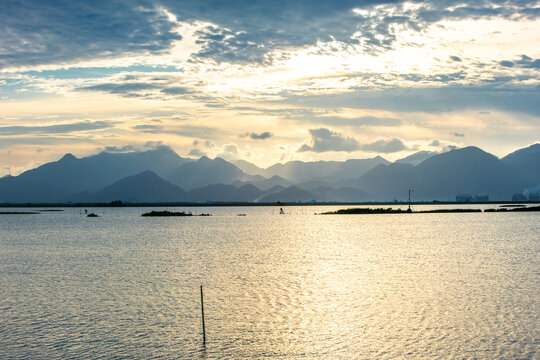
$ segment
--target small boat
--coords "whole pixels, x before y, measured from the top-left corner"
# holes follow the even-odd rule
[[[91,213],[86,216],[88,217],[100,217],[98,215],[94,213]]]

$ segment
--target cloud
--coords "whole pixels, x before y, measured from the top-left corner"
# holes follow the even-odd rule
[[[465,137],[465,134],[456,132],[453,132],[450,134],[456,137]]]
[[[515,67],[529,69],[540,69],[540,59],[533,59],[526,55],[521,55],[520,59],[511,61],[509,60],[504,60],[499,62],[500,66],[511,68]]]
[[[166,88],[161,89],[161,92],[166,94],[173,95],[181,95],[192,94],[195,92],[186,87],[168,87]]]
[[[199,42],[203,49],[197,54],[197,58],[207,58],[220,62],[243,63],[267,63],[272,61],[273,50],[307,46],[335,40],[343,44],[359,45],[365,52],[374,54],[391,49],[398,37],[398,29],[405,29],[413,31],[422,31],[432,24],[444,20],[480,19],[485,18],[505,18],[509,19],[534,18],[539,15],[531,8],[531,4],[525,1],[517,3],[488,0],[480,2],[471,0],[460,2],[459,6],[450,1],[400,1],[390,0],[382,1],[370,0],[356,1],[348,0],[315,2],[306,0],[290,1],[273,1],[250,3],[235,1],[206,0],[204,6],[194,6],[189,0],[168,8],[180,18],[187,19],[194,17],[213,24],[198,32]]]
[[[460,57],[456,56],[451,56],[449,57],[452,61],[457,62],[462,62],[462,59]]]
[[[320,123],[330,125],[340,125],[364,127],[393,127],[400,126],[402,122],[400,119],[394,118],[370,116],[353,117],[333,116],[328,116],[324,114],[312,112],[310,116],[308,110],[305,115],[296,117],[298,119],[305,121]]]
[[[460,1],[458,7],[453,1],[353,0],[319,1],[302,0],[292,1],[281,0],[248,2],[239,0],[181,0],[116,0],[104,2],[85,0],[67,2],[59,0],[4,1],[0,15],[0,32],[5,35],[0,39],[0,69],[15,65],[63,64],[88,59],[101,59],[138,54],[164,54],[171,50],[174,43],[183,38],[177,31],[178,23],[207,24],[196,32],[197,43],[201,48],[191,61],[210,59],[217,62],[264,64],[282,56],[274,51],[315,45],[319,42],[337,41],[343,44],[360,46],[365,52],[375,53],[391,49],[398,37],[399,28],[421,32],[430,25],[443,20],[480,19],[484,18],[533,19],[538,17],[538,9],[529,1],[473,0]]]
[[[105,152],[116,153],[122,153],[135,151],[139,150],[138,148],[132,145],[125,145],[120,147],[114,146],[106,146],[104,149]]]
[[[155,125],[148,124],[144,125],[137,125],[132,128],[136,130],[141,130],[142,132],[149,133],[161,133],[163,130],[163,126],[159,125]]]
[[[403,142],[403,141],[397,138],[393,138],[391,139],[383,140],[379,140],[369,144],[362,145],[361,148],[364,150],[377,153],[393,153],[409,149]]]
[[[396,118],[381,117],[369,116],[356,117],[358,118],[347,119],[350,125],[369,126],[381,126],[386,127],[401,126],[401,120]]]
[[[502,62],[501,60],[499,64],[504,67],[514,67],[514,62],[506,60],[503,60]]]
[[[35,134],[53,134],[68,133],[84,131],[98,130],[110,128],[114,126],[113,122],[103,121],[97,121],[93,122],[88,121],[84,122],[61,124],[38,126],[8,126],[0,127],[0,134],[8,136],[12,135]]]
[[[230,144],[226,144],[222,149],[221,153],[220,153],[215,157],[219,157],[229,161],[229,160],[233,160],[237,159],[242,158],[240,150],[236,144],[232,143]]]
[[[159,89],[159,85],[148,83],[142,83],[138,82],[136,83],[106,83],[95,85],[83,87],[76,88],[75,90],[80,91],[95,91],[106,92],[111,94],[132,95],[140,91]]]
[[[438,140],[433,140],[429,145],[429,146],[433,146],[436,147],[440,146],[440,141]]]
[[[152,53],[159,54],[168,50],[173,42],[182,38],[175,30],[176,24],[170,20],[168,16],[149,0],[133,1],[117,1],[97,2],[89,0],[74,1],[48,0],[44,2],[40,0],[29,0],[27,1],[3,1],[0,16],[0,32],[7,35],[0,38],[0,69],[15,66],[55,64],[91,59],[113,58],[121,55],[141,53]]]
[[[338,94],[291,96],[281,102],[297,106],[319,108],[323,103],[327,109],[344,108],[373,109],[400,112],[422,112],[433,113],[450,112],[471,109],[485,110],[489,109],[529,114],[535,116],[540,116],[540,88],[536,86],[524,86],[509,89],[501,88],[499,84],[471,86],[448,86],[429,88],[413,88],[407,87],[382,89],[360,89],[351,92]]]
[[[239,135],[240,138],[248,137],[254,140],[264,140],[269,138],[273,136],[273,134],[267,131],[258,134],[256,133],[247,133]]]
[[[367,127],[388,127],[399,126],[403,123],[400,119],[388,117],[367,116],[353,117],[348,117],[333,115],[342,113],[342,109],[325,109],[293,108],[271,109],[243,106],[245,107],[233,107],[232,110],[238,110],[243,115],[268,115],[282,117],[306,122],[333,125],[341,125]],[[248,133],[239,136],[246,137]],[[324,104],[322,101],[320,105]]]
[[[310,129],[309,131],[312,138],[312,145],[303,144],[297,151],[300,152],[305,152],[309,151],[314,152],[340,151],[351,152],[359,149],[359,143],[353,138],[345,137],[338,133],[325,128],[320,128],[318,129]]]
[[[205,153],[200,150],[196,148],[189,150],[188,156],[192,156],[199,157],[206,156],[206,153]]]
[[[236,144],[229,144],[225,146],[223,151],[227,153],[234,154],[238,154],[239,152],[239,150]]]

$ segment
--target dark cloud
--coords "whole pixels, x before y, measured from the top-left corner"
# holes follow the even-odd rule
[[[403,141],[397,138],[390,139],[384,140],[379,140],[369,144],[362,145],[361,148],[364,150],[377,153],[391,153],[398,152],[403,150],[407,150],[408,148],[403,142]]]
[[[254,107],[234,107],[233,110],[239,110],[242,115],[269,115],[282,117],[307,122],[334,125],[360,126],[364,127],[379,126],[389,127],[396,126],[400,126],[402,122],[400,119],[387,117],[365,116],[352,118],[333,115],[331,114],[339,114],[342,110],[331,109],[315,110],[304,108],[267,109],[262,109]],[[250,133],[240,135],[243,137]]]
[[[456,132],[453,132],[450,134],[456,137],[465,137],[465,134]]]
[[[95,85],[83,87],[76,88],[75,90],[80,91],[96,91],[105,92],[113,94],[117,94],[126,95],[133,94],[140,91],[153,90],[159,88],[159,85],[150,83],[139,83],[106,83]]]
[[[351,152],[359,149],[359,143],[353,138],[345,137],[338,133],[325,128],[321,128],[317,129],[310,129],[309,131],[312,138],[312,145],[303,144],[297,151],[300,152],[304,152],[308,151],[320,153],[320,152],[337,151]]]
[[[428,145],[433,146],[437,147],[440,146],[440,141],[438,140],[434,140]]]
[[[166,94],[173,95],[182,95],[195,93],[193,91],[186,87],[168,87],[166,88],[161,89],[161,92]]]
[[[109,58],[129,54],[163,53],[170,49],[173,41],[182,37],[174,31],[175,25],[161,9],[172,12],[181,21],[192,22],[197,21],[213,23],[197,33],[201,50],[193,60],[210,59],[220,62],[245,63],[265,63],[273,60],[268,57],[272,50],[302,47],[336,39],[344,44],[357,44],[372,53],[391,49],[396,39],[396,25],[415,31],[422,31],[429,25],[442,20],[478,19],[485,18],[533,19],[540,17],[540,12],[532,1],[488,0],[464,0],[457,3],[446,0],[337,0],[333,1],[289,0],[259,1],[229,0],[114,0],[103,2],[88,0],[69,1],[65,0],[3,0],[0,15],[0,32],[5,35],[0,38],[0,69],[10,66],[66,63],[86,59]],[[405,2],[420,5],[418,9],[404,6]],[[353,9],[367,10],[354,13]]]
[[[239,135],[240,137],[245,138],[243,137],[248,137],[254,140],[264,140],[269,138],[273,136],[273,134],[269,132],[263,132],[258,134],[256,133],[247,133]]]
[[[109,58],[125,54],[146,53],[163,53],[169,49],[173,40],[181,39],[181,36],[173,31],[175,24],[170,21],[164,13],[160,12],[154,1],[146,0],[131,1],[125,0],[100,1],[86,0],[71,1],[67,0],[27,0],[23,1],[13,0],[3,0],[1,4],[0,21],[0,33],[4,34],[0,39],[0,69],[12,66],[54,64],[101,58]]]
[[[36,126],[8,126],[0,127],[0,134],[8,136],[11,135],[36,134],[53,134],[68,133],[84,131],[99,130],[113,127],[113,123],[105,121],[96,121],[94,122],[82,122],[63,124]]]
[[[500,65],[504,67],[516,67],[530,69],[540,69],[540,59],[533,59],[530,57],[526,55],[522,55],[521,54],[520,59],[511,61],[509,60],[504,60],[499,62]]]
[[[506,60],[502,61],[501,60],[499,64],[504,67],[514,67],[514,62]]]
[[[290,96],[279,104],[288,103],[296,106],[317,108],[322,104],[329,109],[349,108],[374,109],[401,112],[421,112],[436,113],[458,111],[469,109],[483,110],[488,109],[529,114],[537,117],[540,116],[540,88],[535,86],[505,89],[498,84],[493,85],[471,86],[449,86],[433,88],[397,88],[378,90],[360,89],[354,92],[338,94]]]
[[[520,2],[492,0],[475,1],[471,0],[460,2],[458,7],[454,1],[437,0],[427,1],[415,0],[411,1],[367,0],[350,1],[346,0],[332,1],[289,1],[285,0],[248,2],[237,0],[224,2],[220,0],[206,0],[203,5],[193,1],[169,2],[165,5],[181,18],[187,19],[194,18],[209,21],[219,26],[209,26],[199,32],[199,42],[202,46],[202,51],[198,54],[198,58],[209,58],[219,62],[247,63],[252,62],[265,63],[273,61],[269,56],[271,50],[312,45],[320,41],[336,40],[346,44],[359,44],[366,52],[375,53],[391,49],[396,39],[396,25],[415,31],[421,31],[431,24],[445,19],[452,20],[490,18],[535,18],[539,16],[538,11],[532,11],[530,2]],[[406,8],[404,2],[422,5],[419,9]],[[368,11],[355,13],[353,8]]]
[[[517,62],[520,66],[525,68],[540,69],[540,59],[534,59],[534,60],[529,57],[525,55],[521,55],[521,60],[517,61]]]
[[[460,57],[456,56],[450,56],[450,59],[455,62],[461,62],[462,60]]]

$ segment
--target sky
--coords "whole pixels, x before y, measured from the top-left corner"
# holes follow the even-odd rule
[[[165,144],[184,157],[219,156],[228,160],[243,159],[262,167],[292,160],[340,160],[381,156],[393,161],[421,150],[438,151],[473,145],[499,156],[540,141],[540,1],[515,0],[335,1],[253,0],[105,0],[0,0],[0,175],[15,174],[70,153],[80,158],[103,151],[120,152],[151,149]]]

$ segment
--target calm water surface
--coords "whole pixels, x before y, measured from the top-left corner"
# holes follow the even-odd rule
[[[403,214],[318,216],[313,214],[337,207],[287,207],[285,216],[273,207],[169,209],[212,213],[212,217],[141,218],[144,208],[113,208],[91,209],[102,216],[88,219],[77,209],[31,215],[0,215],[0,359],[158,358],[243,359],[277,358],[288,359],[463,358],[491,359],[498,358],[540,359],[539,315],[540,311],[540,213]],[[207,337],[207,346],[202,345],[199,287],[204,284]]]

